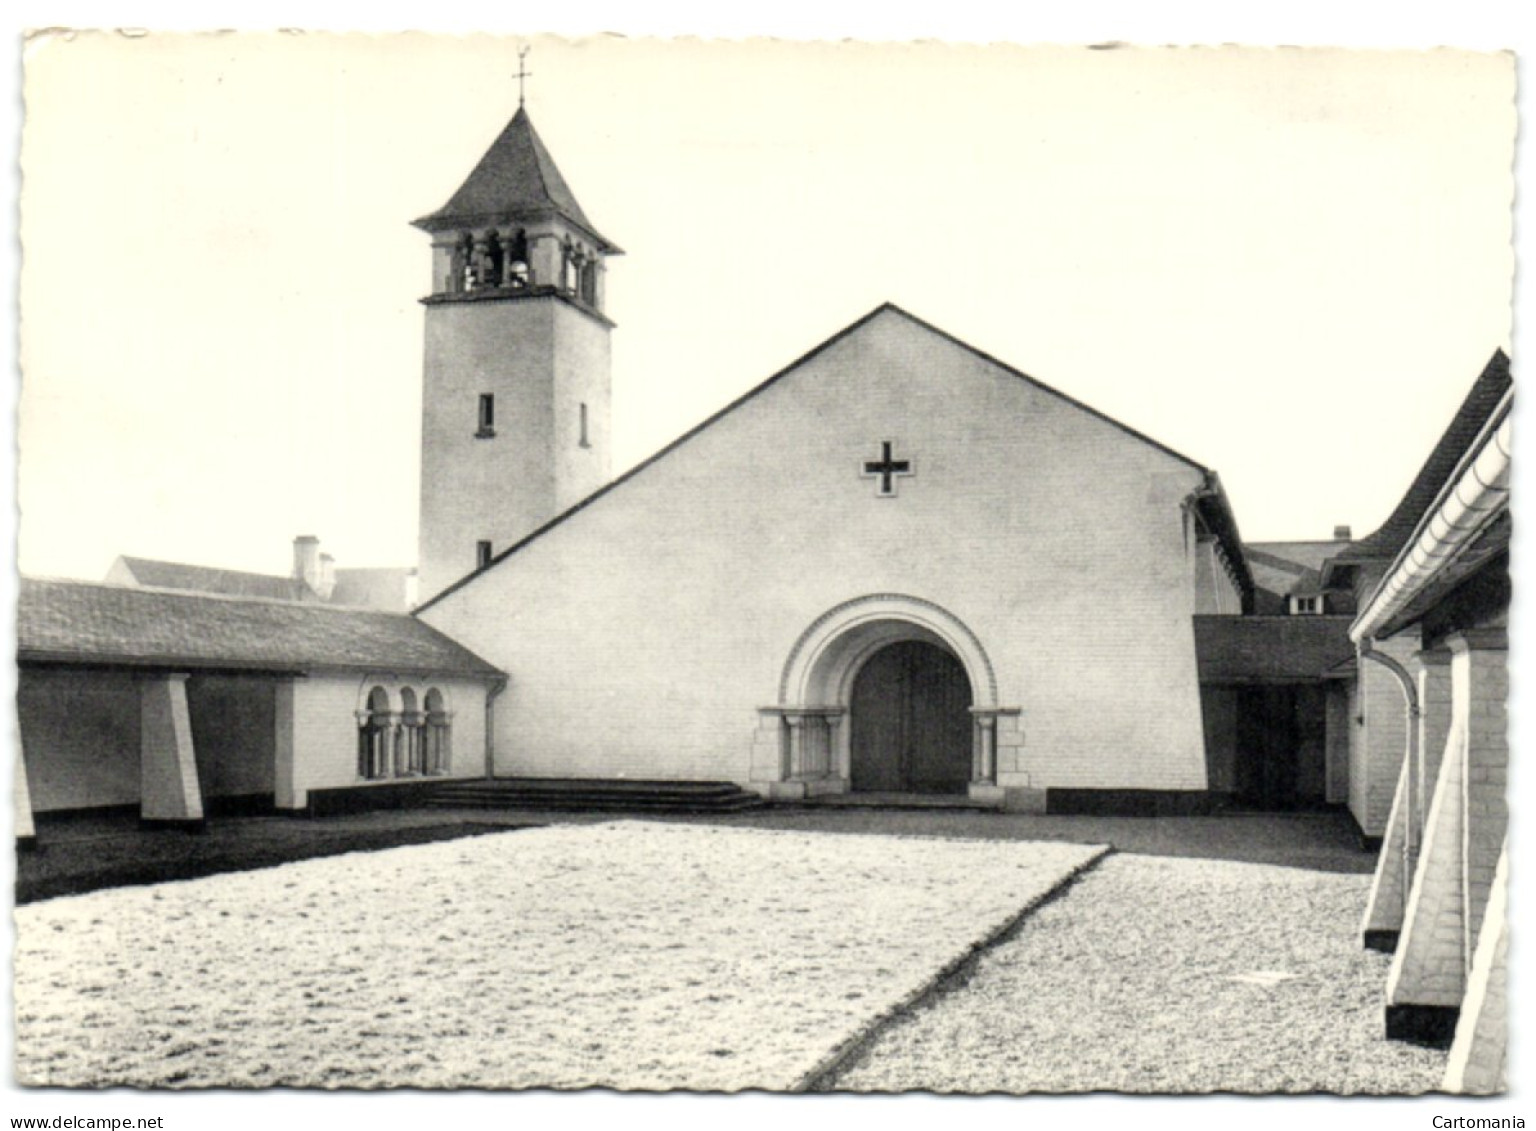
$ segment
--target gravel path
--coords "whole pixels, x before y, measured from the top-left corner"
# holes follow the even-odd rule
[[[827,1057],[1098,853],[1085,846],[800,833],[623,822],[529,830],[317,860],[178,883],[100,891],[18,907],[15,961],[16,1073],[23,1084],[61,1086],[579,1087],[733,1089],[793,1087]]]
[[[832,1089],[862,1091],[928,1090],[942,1092],[1266,1092],[1417,1093],[1438,1088],[1446,1055],[1383,1039],[1383,993],[1390,956],[1362,950],[1355,931],[1370,879],[1265,865],[1113,855],[1025,921],[1019,933],[982,955],[970,979],[897,1020],[828,1083]]]

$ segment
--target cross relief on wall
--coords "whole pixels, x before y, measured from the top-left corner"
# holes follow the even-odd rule
[[[896,497],[897,493],[896,478],[901,477],[910,477],[915,475],[914,463],[908,459],[895,459],[893,455],[894,441],[886,440],[880,442],[880,459],[862,462],[860,477],[877,479],[877,497],[885,498]]]

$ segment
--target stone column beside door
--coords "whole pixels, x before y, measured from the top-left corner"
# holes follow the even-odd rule
[[[759,709],[759,725],[754,734],[750,787],[769,798],[789,800],[847,791],[848,783],[842,772],[842,721],[847,711],[840,707],[767,707]]]
[[[1044,790],[1030,790],[1028,773],[1022,767],[1023,734],[1020,707],[972,707],[970,711],[974,722],[973,771],[967,794],[972,800],[1019,811],[1044,812]]]

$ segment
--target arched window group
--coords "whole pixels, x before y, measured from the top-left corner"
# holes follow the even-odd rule
[[[480,233],[463,232],[454,250],[450,280],[450,288],[462,294],[484,289],[506,288],[519,289],[528,286],[531,281],[527,233],[523,228],[504,232],[493,229]]]
[[[462,231],[450,245],[446,287],[447,294],[466,294],[484,291],[515,291],[538,285],[554,285],[559,292],[595,308],[600,307],[600,286],[601,254],[566,235],[559,243],[557,266],[552,262],[544,270],[554,272],[555,278],[537,278],[533,269],[529,236],[525,228],[491,228],[478,231]],[[546,234],[537,239],[554,239]]]
[[[371,781],[451,774],[452,760],[451,713],[446,709],[445,698],[439,689],[430,687],[422,698],[412,687],[401,688],[398,710],[384,687],[375,685],[369,693],[365,705],[358,712],[358,741],[357,772],[360,779]]]
[[[597,283],[598,279],[599,257],[593,252],[567,239],[562,248],[561,290],[594,307],[598,307]]]

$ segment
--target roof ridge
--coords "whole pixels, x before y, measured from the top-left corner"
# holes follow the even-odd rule
[[[252,595],[219,593],[155,586],[134,585],[74,578],[31,575],[21,575],[21,584],[36,583],[84,588],[96,588],[155,596],[207,600],[229,603],[271,605],[320,611],[347,613],[366,612],[390,617],[410,618],[411,612],[398,612],[373,606],[338,605],[327,602],[298,600]]]
[[[604,254],[622,254],[622,250],[595,229],[550,151],[539,135],[525,107],[520,105],[444,205],[412,222],[426,231],[437,231],[531,213],[553,212],[594,240]]]
[[[145,557],[134,555],[119,555],[120,560],[127,562],[215,572],[237,574],[254,577],[285,579],[290,575],[263,572],[239,568]]]
[[[546,199],[559,208],[550,187],[548,175],[544,167],[546,157],[553,164],[553,157],[543,145],[522,102],[513,118],[514,124],[520,117],[525,122],[534,159],[534,170],[538,177],[540,189]],[[579,203],[575,201],[574,194],[570,192],[573,204],[577,204],[578,215],[580,212]],[[579,215],[573,219],[583,218]]]
[[[888,309],[906,318],[921,327],[949,341],[964,350],[1002,369],[1012,375],[1080,409],[1137,439],[1203,472],[1212,472],[1211,468],[1137,430],[1102,411],[1057,389],[946,331],[891,302],[885,302],[876,312]]]
[[[886,300],[699,422],[608,483],[550,519],[496,555],[484,566],[473,570],[420,603],[410,614],[417,615],[489,572],[513,554],[649,468],[799,368],[887,312],[899,315],[913,324],[1014,377],[1077,408],[1205,474],[1216,479],[1218,489],[1226,496],[1212,470],[1084,403],[1040,381]]]
[[[1438,491],[1440,482],[1453,471],[1499,405],[1506,391],[1513,387],[1509,357],[1500,346],[1494,350],[1414,474],[1407,488],[1384,520],[1366,536],[1351,543],[1339,556],[1344,562],[1395,558],[1417,527],[1423,509]]]

